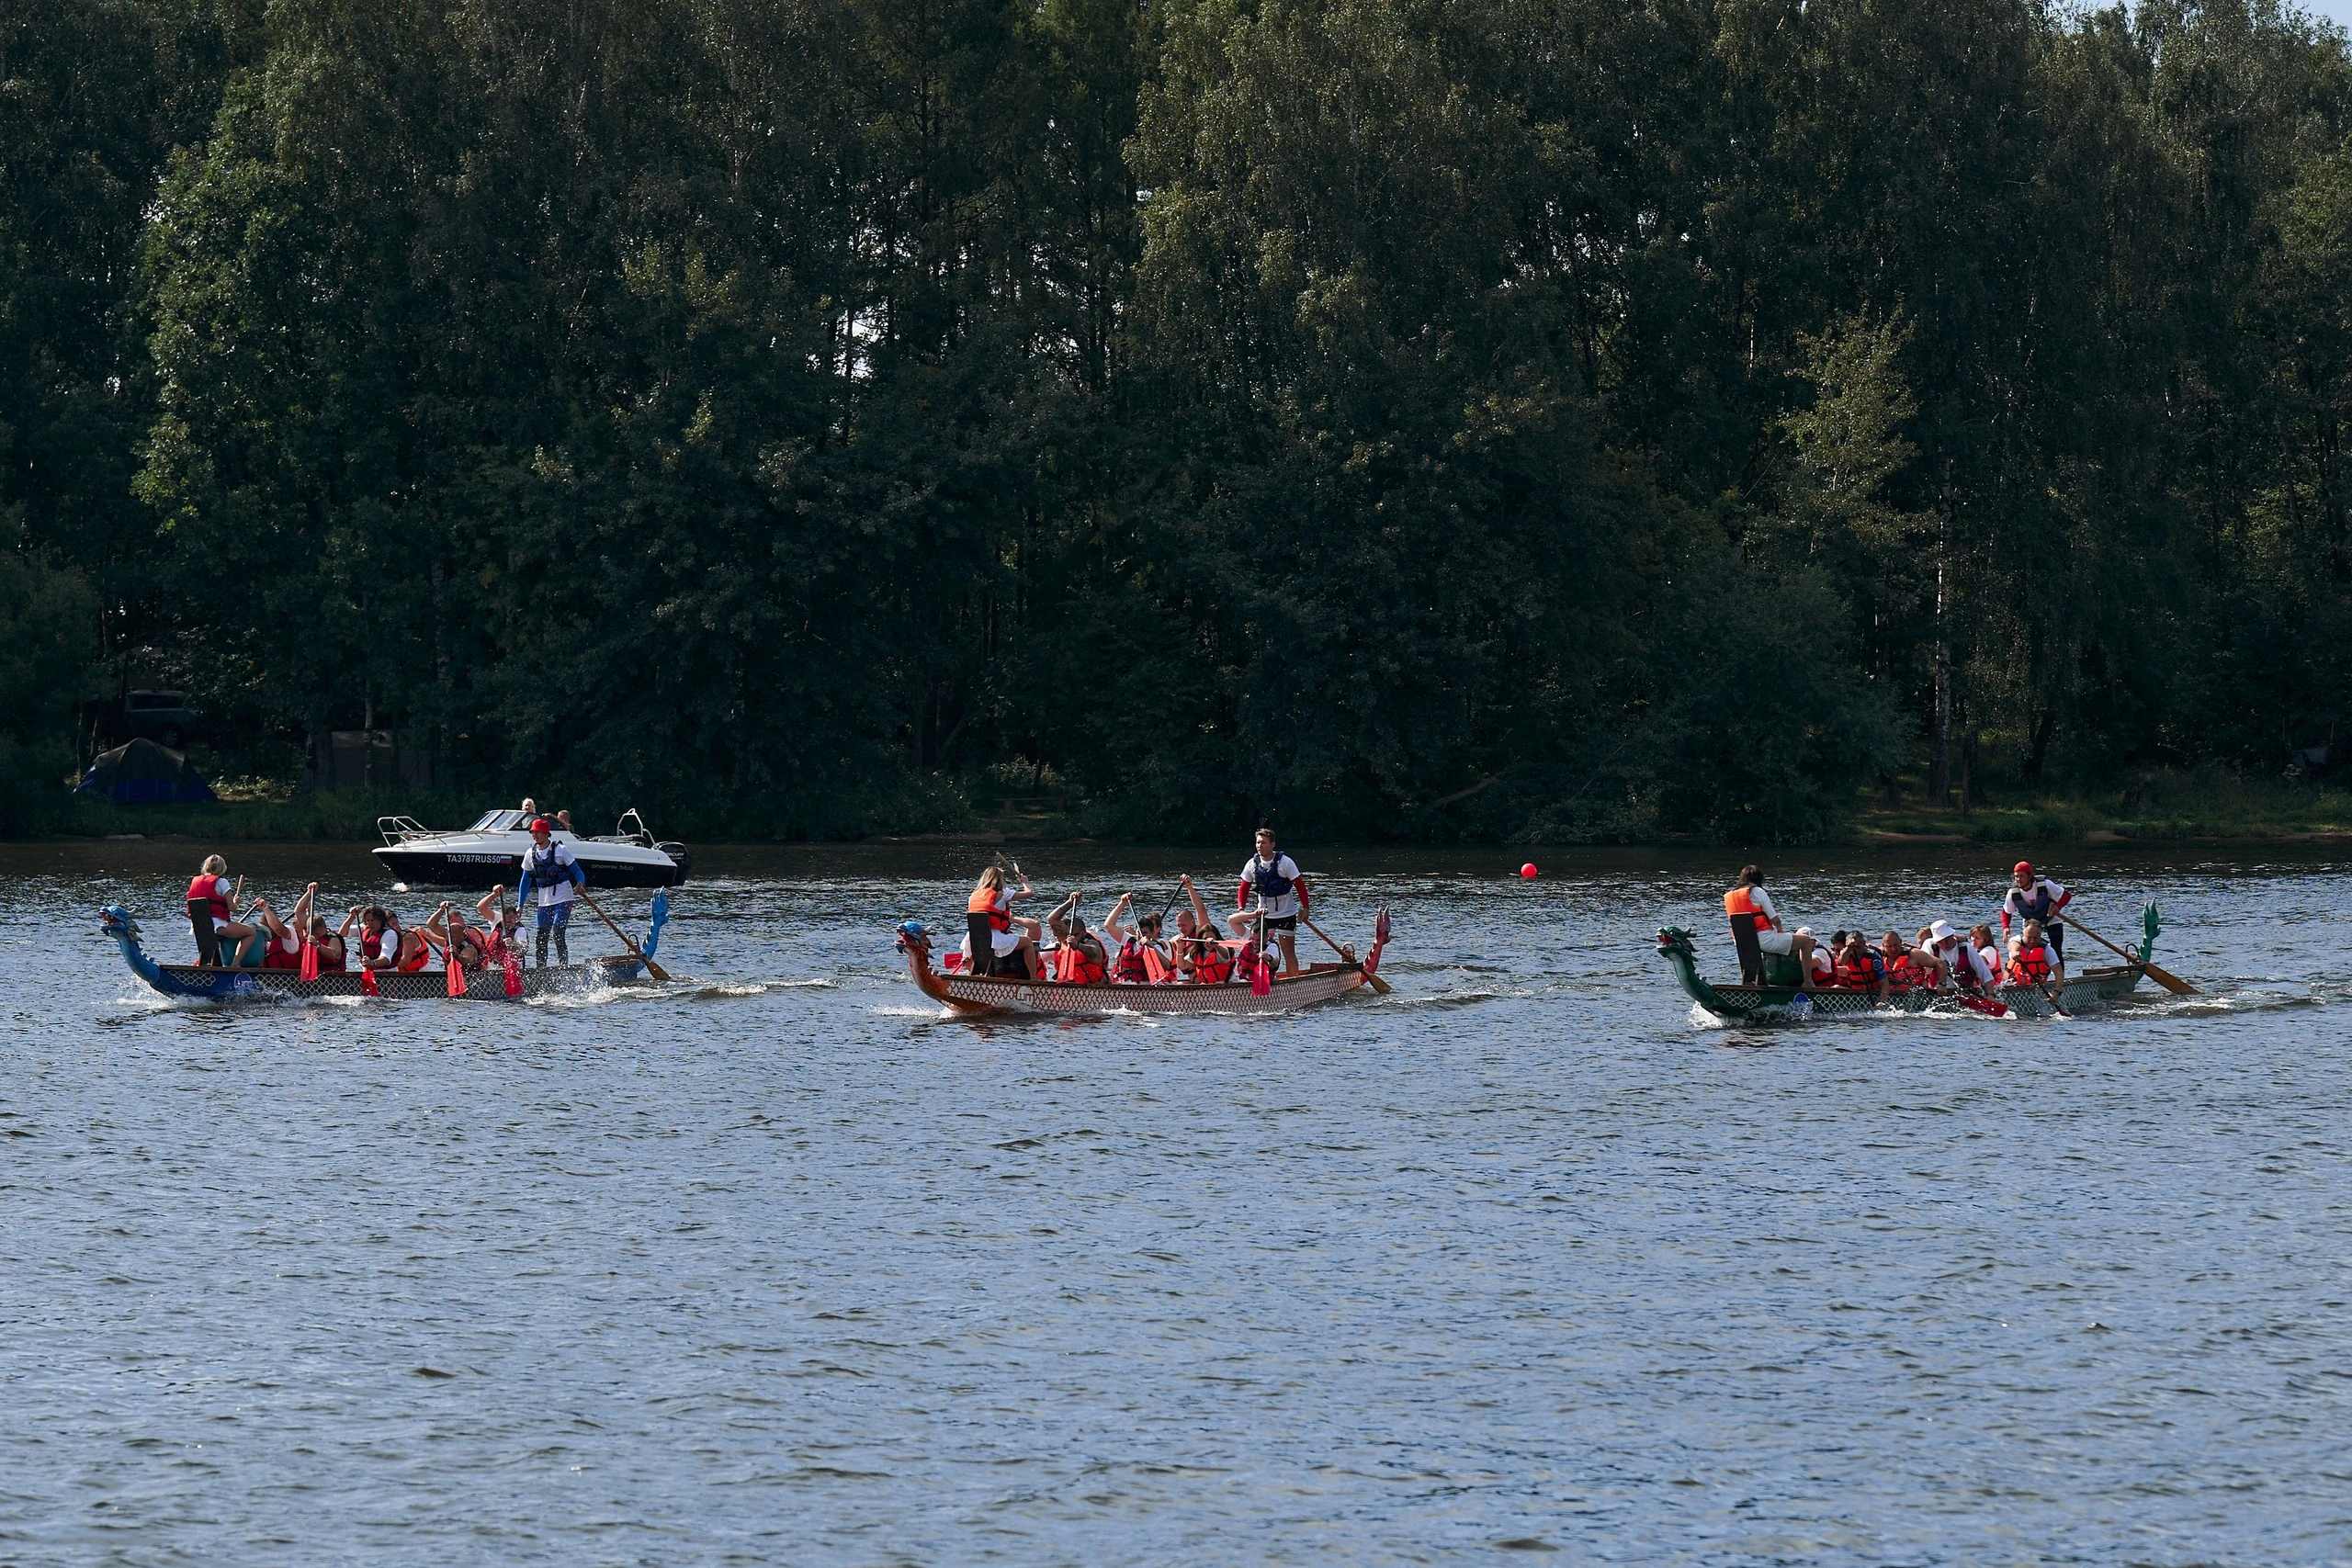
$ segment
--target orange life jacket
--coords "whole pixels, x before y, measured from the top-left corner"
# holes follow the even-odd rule
[[[1726,914],[1735,920],[1743,916],[1750,917],[1758,930],[1769,927],[1770,918],[1757,903],[1750,885],[1744,884],[1725,893],[1724,899]]]
[[[1058,950],[1059,955],[1057,978],[1064,983],[1100,984],[1105,977],[1105,968],[1102,963],[1078,942],[1065,942]]]
[[[1877,982],[1877,970],[1866,955],[1859,963],[1840,957],[1836,965],[1837,981],[1841,987],[1857,989],[1874,989]]]
[[[1920,977],[1908,952],[1892,957],[1882,955],[1886,976],[1886,982],[1890,989],[1909,989]]]
[[[1223,983],[1231,976],[1233,964],[1230,958],[1218,938],[1207,934],[1177,940],[1189,945],[1193,955],[1193,979],[1199,983]]]
[[[1008,903],[1001,890],[975,889],[967,899],[967,914],[986,913],[992,931],[1001,933],[1012,930]]]
[[[2021,948],[2017,955],[2011,959],[2008,966],[2010,978],[2013,984],[2038,986],[2046,983],[2053,971],[2043,948]]]
[[[396,964],[396,972],[420,972],[424,970],[431,955],[430,945],[420,940],[415,953],[408,960]],[[388,929],[386,935],[392,940],[396,954],[404,939],[401,932]]]

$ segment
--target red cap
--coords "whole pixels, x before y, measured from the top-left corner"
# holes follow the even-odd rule
[[[529,830],[534,833],[552,833],[552,825],[548,818],[542,817],[534,819],[530,825]]]
[[[2013,868],[2013,874],[2020,874],[2032,875],[2033,868],[2030,862],[2020,861]]]

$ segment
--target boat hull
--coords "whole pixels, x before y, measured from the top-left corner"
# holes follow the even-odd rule
[[[367,997],[356,972],[336,972],[306,981],[294,970],[208,968],[200,965],[154,964],[155,976],[140,976],[154,990],[170,997],[216,1000],[283,998],[308,999]],[[576,994],[642,982],[644,967],[634,959],[619,958],[570,965],[523,969],[521,999],[551,995]],[[464,993],[452,997],[445,970],[437,967],[409,973],[378,972],[378,999],[508,1000],[504,972],[495,968],[469,975]]]
[[[1728,1021],[1793,1017],[1861,1017],[1885,1012],[1959,1012],[1962,994],[1951,989],[1896,991],[1882,999],[1870,991],[1826,986],[1808,992],[1791,986],[1754,986],[1712,983],[1698,975],[1689,934],[1671,927],[1659,932],[1658,952],[1668,960],[1683,990],[1707,1012]],[[2146,972],[2141,964],[2089,968],[2070,976],[2057,999],[2068,1013],[2100,1009],[2133,992]],[[2049,995],[2038,987],[2004,986],[1982,993],[2022,1017],[2055,1016]]]
[[[584,992],[648,983],[645,958],[656,953],[668,915],[665,895],[656,894],[651,921],[638,953],[595,958],[585,963],[550,967],[524,966],[519,972],[522,987],[519,997],[510,998],[503,965],[467,975],[462,991],[451,994],[446,969],[438,965],[413,972],[375,971],[376,993],[370,997],[359,970],[331,972],[308,980],[292,969],[240,968],[158,963],[144,952],[137,922],[121,905],[110,905],[98,911],[102,932],[112,939],[130,973],[156,992],[167,997],[221,1001],[275,998],[309,999],[344,998],[379,999],[508,1000]]]
[[[488,843],[447,847],[409,844],[381,846],[371,852],[392,878],[413,886],[482,887],[502,883],[511,887],[519,877],[523,847],[519,844],[512,852]],[[687,866],[657,851],[624,858],[601,854],[576,842],[571,846],[593,890],[610,888],[656,888],[683,886],[687,878]]]
[[[1153,984],[1042,982],[940,972],[931,966],[928,943],[902,926],[899,945],[907,957],[910,979],[924,995],[959,1013],[973,1015],[1008,1013],[1082,1016],[1125,1012],[1168,1016],[1272,1016],[1331,1000],[1366,985],[1379,960],[1377,946],[1367,964],[1321,964],[1273,980],[1267,996],[1254,996],[1246,982]]]

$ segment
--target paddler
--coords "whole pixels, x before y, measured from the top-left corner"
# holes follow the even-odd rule
[[[1104,922],[1103,932],[1117,947],[1111,967],[1112,978],[1123,984],[1160,984],[1171,978],[1171,969],[1166,949],[1161,942],[1162,919],[1159,913],[1141,913],[1132,929],[1122,922],[1133,904],[1134,894],[1124,895]]]
[[[1088,929],[1077,908],[1084,895],[1075,890],[1049,914],[1047,924],[1059,944],[1052,976],[1055,980],[1080,983],[1100,983],[1108,973],[1108,954],[1101,940]]]
[[[1309,908],[1311,893],[1295,862],[1278,850],[1274,830],[1263,826],[1255,834],[1253,856],[1243,866],[1237,894],[1237,911],[1252,912],[1263,926],[1259,942],[1278,941],[1286,975],[1296,975],[1295,933],[1299,919]],[[1250,899],[1253,891],[1257,898],[1256,909],[1251,911]]]
[[[1210,918],[1201,895],[1187,874],[1180,876],[1180,887],[1191,902],[1190,911],[1178,911],[1179,936],[1171,942],[1172,959],[1180,979],[1206,984],[1222,984],[1232,976],[1234,965],[1219,930]]]
[[[200,964],[207,966],[221,966],[221,938],[228,938],[233,949],[256,934],[256,927],[234,918],[234,908],[237,888],[226,878],[226,860],[217,853],[205,858],[198,874],[190,882],[187,897],[187,908]]]
[[[444,901],[435,915],[426,922],[422,933],[426,941],[447,955],[453,955],[461,970],[480,971],[488,965],[491,956],[490,943],[485,934],[467,924],[461,908],[451,901]]]
[[[2020,861],[2014,866],[2012,883],[2007,890],[1999,911],[2003,936],[2007,937],[2013,918],[2041,923],[2048,945],[2063,963],[2063,923],[2053,918],[2072,898],[2067,888],[2038,874],[2030,862]]]
[[[559,964],[568,964],[568,924],[575,887],[584,887],[585,875],[568,845],[553,840],[551,821],[542,816],[530,820],[532,845],[523,855],[516,894],[518,906],[527,895],[537,895],[537,923],[534,963],[537,967],[546,967],[549,935],[553,934]]]

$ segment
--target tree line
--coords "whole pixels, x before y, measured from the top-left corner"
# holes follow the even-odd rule
[[[1190,836],[1258,818],[1345,836],[1801,839],[1905,774],[1935,802],[2205,763],[2273,774],[2290,749],[2332,739],[2352,696],[2352,65],[2342,33],[2261,0],[2084,10],[2011,0],[0,0],[0,808],[28,824],[91,743],[75,720],[130,682],[184,687],[216,717],[225,760],[280,773],[328,729],[399,727],[461,788],[641,806],[668,830],[828,835],[942,820],[989,773],[1057,779],[1104,831]]]

